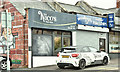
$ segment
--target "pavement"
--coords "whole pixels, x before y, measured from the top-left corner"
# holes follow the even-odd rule
[[[92,71],[93,70],[93,72],[94,72],[95,70],[101,71],[102,70],[103,71],[109,70],[108,72],[115,70],[116,71],[120,70],[120,59],[112,59],[109,64],[104,66],[103,65],[99,64],[98,65],[91,65],[86,67],[84,70],[84,71],[86,70],[86,71]],[[56,65],[52,65],[52,66],[35,67],[35,68],[17,68],[17,69],[11,69],[11,70],[29,70],[30,71],[30,70],[33,70],[34,71],[35,70],[39,71],[39,70],[43,70],[44,71],[44,70],[48,70],[49,71],[49,70],[52,70],[52,72],[54,71],[58,71],[58,72],[60,71],[60,72],[70,72],[73,71],[73,72],[81,71],[80,69],[75,68],[71,66],[70,67],[67,67],[65,69],[59,69]],[[83,70],[82,71],[83,71]]]

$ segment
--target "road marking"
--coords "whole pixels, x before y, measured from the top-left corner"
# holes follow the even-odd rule
[[[99,68],[97,69],[108,70],[118,70],[118,68],[114,67],[116,68],[111,67],[107,67],[105,68]]]

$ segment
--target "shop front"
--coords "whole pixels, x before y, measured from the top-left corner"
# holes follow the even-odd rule
[[[112,53],[115,54],[115,53],[120,53],[119,45],[120,43],[119,43],[119,40],[120,40],[120,30],[119,30],[119,27],[117,27],[117,24],[119,25],[119,17],[114,17],[114,14],[112,13],[108,15],[108,18],[109,20],[112,20],[108,22],[109,23],[110,22],[111,24],[114,24],[114,18],[115,18],[115,24],[116,24],[116,26],[113,25],[110,30],[110,32],[109,32],[109,53],[113,54]],[[113,21],[112,23],[111,21]]]
[[[114,31],[116,30],[109,32],[109,53],[120,53],[119,42],[120,38],[119,40],[120,34],[120,32],[118,31]]]
[[[28,45],[29,49],[28,54],[28,66],[29,68],[33,67],[49,65],[53,65],[56,64],[57,54],[60,51],[61,47],[72,46],[78,46],[76,47],[81,48],[84,46],[90,46],[94,47],[98,50],[100,50],[108,53],[109,51],[108,46],[109,48],[109,34],[108,36],[109,32],[108,18],[106,17],[94,16],[79,14],[76,15],[64,13],[55,12],[43,10],[34,9],[30,8],[28,11],[29,20],[28,37]]]
[[[108,14],[108,22],[110,30],[109,35],[109,49],[108,47],[109,51],[109,56],[112,58],[110,59],[120,58],[120,54],[119,56],[120,50],[120,36],[119,23],[119,17],[115,17],[114,13],[110,13],[112,14]]]
[[[71,46],[72,44],[72,31],[76,30],[76,16],[71,14],[63,13],[54,12],[42,10],[34,9],[29,9],[28,11],[29,21],[28,38],[29,54],[29,60],[28,62],[29,66],[28,66],[29,68],[34,67],[40,66],[51,65],[56,64],[57,54],[60,51],[61,47]]]
[[[107,21],[107,17],[90,16],[90,15],[77,14],[77,23],[76,38],[76,45],[78,45],[78,47],[81,46],[90,46],[94,47],[98,50],[105,51],[103,52],[108,52],[108,35],[109,31]]]
[[[120,52],[120,30],[117,28],[112,28],[110,32],[109,33],[109,57],[110,55],[111,59],[120,58],[120,54],[119,56]]]

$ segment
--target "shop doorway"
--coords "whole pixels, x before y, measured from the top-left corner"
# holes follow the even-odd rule
[[[99,38],[99,45],[100,49],[99,47],[100,51],[102,51],[106,52],[106,48],[105,41],[107,41],[103,38]]]

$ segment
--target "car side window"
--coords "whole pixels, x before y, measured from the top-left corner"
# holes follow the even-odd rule
[[[90,52],[89,48],[87,47],[83,47],[82,52]]]
[[[93,47],[89,47],[90,51],[93,52],[97,52],[97,49]]]

